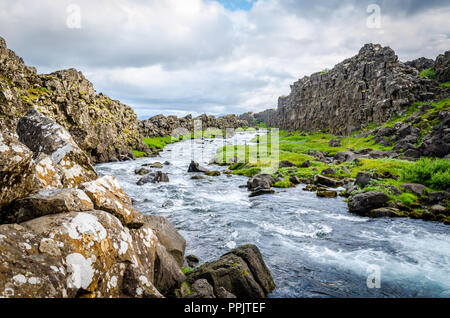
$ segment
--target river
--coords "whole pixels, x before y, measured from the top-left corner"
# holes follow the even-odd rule
[[[205,167],[220,146],[233,142],[240,144],[249,143],[256,133],[239,133],[231,139],[190,140],[168,145],[159,157],[138,159],[133,161],[100,164],[95,167],[100,175],[114,175],[125,191],[135,202],[135,207],[143,213],[162,215],[168,218],[187,241],[186,254],[195,254],[203,262],[215,259],[236,246],[250,243],[258,245],[278,287],[269,297],[450,297],[450,227],[441,223],[405,218],[392,218],[370,219],[350,214],[343,198],[318,198],[314,192],[302,191],[303,185],[288,189],[276,189],[276,194],[249,198],[247,189],[238,187],[247,183],[247,178],[239,176],[228,177],[223,174],[218,177],[207,177],[203,180],[193,180],[187,170],[192,157]],[[171,165],[164,166],[162,171],[169,174],[170,183],[135,185],[140,177],[133,172],[146,163],[170,161]],[[226,170],[226,167],[213,166],[210,170]],[[167,200],[173,201],[173,206],[162,207]]]

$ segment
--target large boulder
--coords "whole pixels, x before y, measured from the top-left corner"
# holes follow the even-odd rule
[[[35,188],[32,175],[33,167],[33,154],[27,147],[22,144],[15,138],[3,132],[0,135],[0,208],[18,198],[25,196]]]
[[[149,227],[143,227],[137,231],[125,228],[118,219],[109,213],[101,211],[89,211],[87,212],[72,212],[45,216],[20,224],[0,225],[0,296],[9,297],[31,297],[35,298],[52,297],[161,297],[160,293],[153,285],[154,266],[156,255],[157,238]]]
[[[184,256],[186,247],[186,243],[185,239],[181,236],[174,226],[170,223],[168,219],[162,216],[154,215],[144,215],[144,219],[146,224],[150,227],[158,238],[160,243],[164,246],[169,253],[173,256],[177,263],[179,267],[182,267],[184,263]]]
[[[0,215],[0,219],[1,223],[19,223],[23,222],[46,215],[51,214],[63,213],[75,211],[89,211],[94,209],[94,206],[91,200],[82,190],[76,189],[52,189],[48,190],[41,190],[36,193],[23,198],[18,199]]]
[[[158,243],[156,249],[155,271],[154,284],[157,289],[164,295],[170,294],[184,282],[186,278],[177,262],[171,254],[167,250],[162,244]]]
[[[371,181],[372,179],[372,174],[367,172],[359,172],[356,177],[356,179],[355,184],[360,186],[362,188],[366,187]]]
[[[39,111],[31,110],[19,120],[17,127],[17,133],[21,142],[34,152],[34,158],[38,158],[42,154],[49,156],[58,173],[60,181],[63,187],[76,187],[85,182],[97,179],[97,174],[88,157],[77,145],[67,130],[50,119],[44,116]]]
[[[188,282],[192,284],[199,279],[206,279],[213,288],[216,293],[221,287],[240,298],[263,298],[268,296],[276,287],[271,274],[264,261],[258,248],[254,245],[246,245],[237,248],[221,256],[218,260],[206,263],[197,268],[192,272],[187,275]]]
[[[247,186],[250,191],[254,191],[262,189],[270,189],[275,183],[275,179],[269,174],[258,174],[248,180],[247,185]]]
[[[123,225],[132,228],[139,228],[143,223],[143,219],[141,213],[134,209],[131,199],[124,192],[115,178],[111,176],[105,176],[94,181],[83,183],[80,187],[93,202],[95,209],[106,211],[114,215],[121,221]]]
[[[372,191],[370,192],[360,193],[351,196],[348,201],[348,207],[350,212],[358,214],[364,216],[368,216],[371,210],[372,210],[387,206],[387,204],[390,200],[389,196],[382,192],[376,191]]]
[[[407,191],[411,192],[416,195],[418,196],[422,196],[426,188],[425,186],[421,184],[411,183],[405,183],[407,184],[402,184],[400,187]]]
[[[321,185],[332,187],[336,187],[343,186],[344,184],[344,182],[339,180],[334,179],[330,177],[328,177],[321,175],[315,175],[314,180],[316,184]]]

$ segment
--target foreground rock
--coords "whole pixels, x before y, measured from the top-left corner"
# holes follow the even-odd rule
[[[258,174],[248,180],[247,184],[247,188],[251,191],[254,191],[262,189],[270,189],[275,183],[276,182],[274,178],[269,174]]]
[[[158,297],[162,296],[152,283],[154,275],[154,266],[156,255],[157,238],[148,226],[137,230],[126,229],[117,218],[104,211],[89,211],[87,212],[74,212],[45,216],[20,224],[0,225],[0,297],[99,297]]]
[[[212,286],[217,297],[218,289],[223,288],[228,292],[240,298],[266,298],[276,287],[274,281],[270,272],[263,260],[259,249],[254,245],[244,245],[233,250],[221,256],[219,260],[206,263],[202,265],[187,275],[187,280],[191,285],[200,279],[205,279]]]
[[[42,189],[78,187],[81,183],[97,179],[97,175],[87,156],[77,145],[66,130],[59,125],[35,111],[31,111],[21,119],[17,130],[20,141],[12,135],[4,133],[0,134],[0,166],[2,177],[0,199],[0,208],[19,198]]]
[[[64,213],[74,211],[88,211],[94,209],[94,205],[91,200],[82,190],[76,189],[51,189],[49,190],[42,190],[35,194],[17,200],[7,209],[0,216],[1,223],[19,223],[23,222],[46,215],[53,214]]]
[[[114,177],[110,176],[106,176],[94,181],[82,184],[81,187],[93,203],[95,208],[101,210],[106,211],[114,215],[121,221],[123,225],[132,228],[138,228],[143,225],[143,219],[141,213],[134,209],[131,199],[126,195]]]
[[[390,199],[385,193],[376,191],[367,192],[356,194],[350,197],[348,201],[348,207],[350,212],[358,214],[364,216],[369,216],[370,211],[379,208],[387,206]]]
[[[173,226],[167,219],[161,216],[153,215],[144,215],[144,219],[146,223],[154,232],[158,238],[160,242],[173,257],[176,261],[179,267],[182,267],[184,262],[184,257],[186,246],[186,241]]]

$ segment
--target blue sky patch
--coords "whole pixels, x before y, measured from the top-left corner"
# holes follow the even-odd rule
[[[256,0],[215,0],[220,3],[227,9],[232,11],[241,10],[250,10],[253,6],[253,4],[258,1]]]

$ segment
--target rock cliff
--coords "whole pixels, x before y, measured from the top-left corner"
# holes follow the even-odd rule
[[[291,87],[291,93],[287,96],[279,98],[276,117],[272,110],[265,114],[257,115],[268,117],[268,121],[283,129],[293,130],[312,131],[326,129],[335,134],[347,135],[354,131],[364,127],[371,123],[381,124],[397,115],[402,115],[409,106],[418,101],[425,101],[442,98],[450,95],[448,88],[442,86],[436,81],[420,77],[417,69],[400,62],[392,49],[381,45],[367,44],[361,49],[357,55],[338,64],[332,70],[327,70],[307,76],[294,83]],[[445,74],[446,67],[440,67],[439,74]],[[442,64],[445,64],[445,54],[442,58]]]
[[[80,148],[95,162],[102,162],[120,160],[133,157],[130,148],[139,149],[144,147],[138,132],[138,118],[131,108],[102,94],[96,94],[92,84],[81,73],[74,69],[63,70],[50,74],[37,74],[36,69],[25,65],[22,59],[6,47],[4,39],[0,38],[0,126],[3,130],[14,131],[18,120],[30,109],[35,109],[67,129]]]

